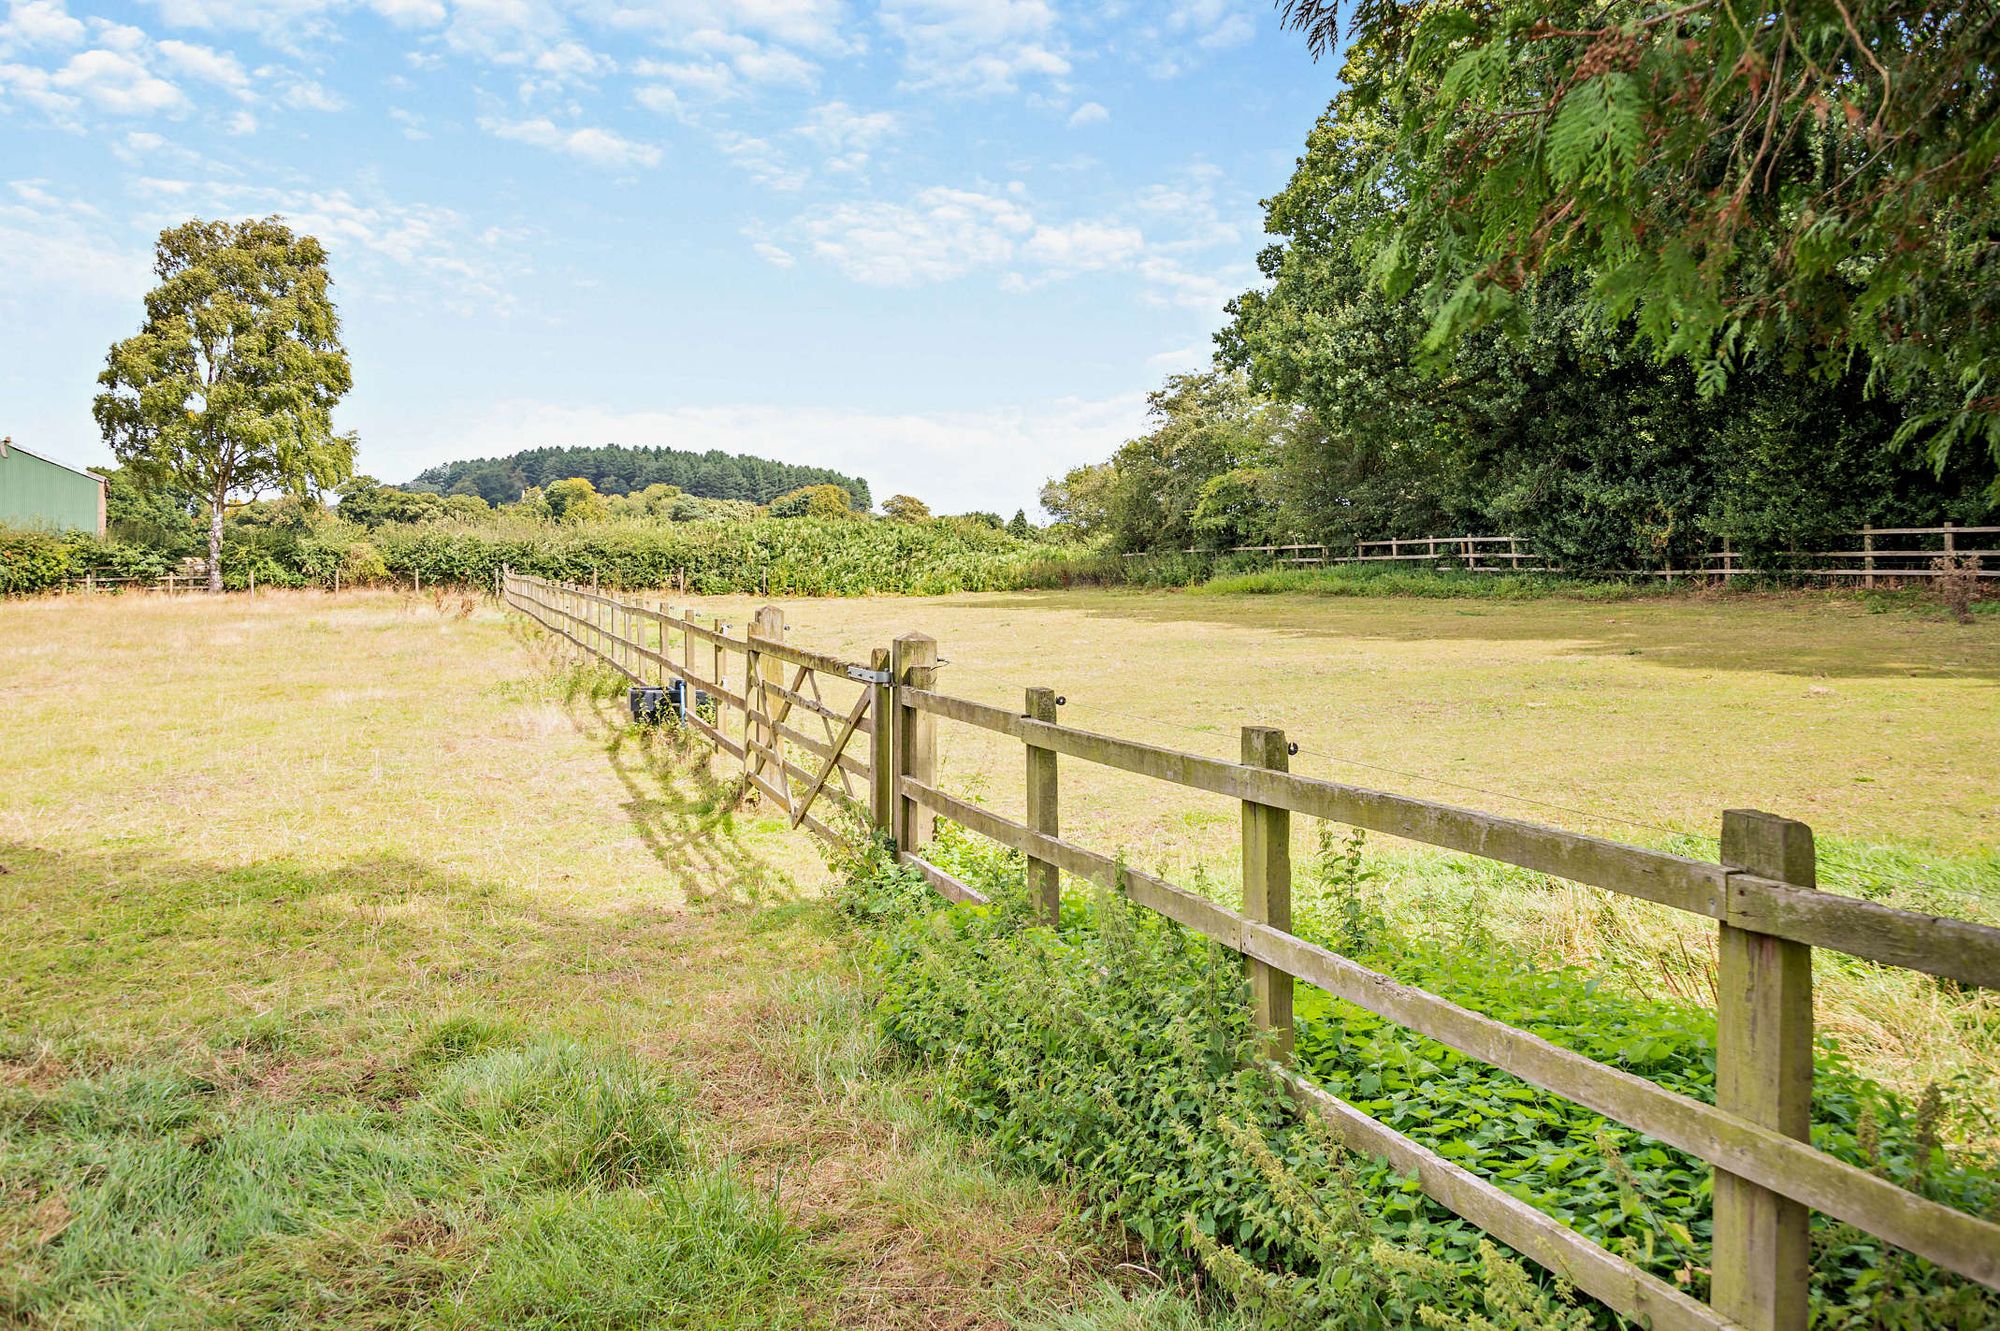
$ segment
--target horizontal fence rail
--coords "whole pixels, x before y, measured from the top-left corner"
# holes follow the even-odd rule
[[[1290,773],[1281,731],[1246,727],[1238,763],[1058,724],[1054,692],[1030,688],[1019,711],[936,691],[937,643],[914,633],[875,653],[866,667],[784,643],[776,610],[759,612],[766,630],[743,636],[580,588],[506,574],[507,602],[636,680],[647,663],[732,703],[742,715],[741,740],[691,715],[690,724],[745,763],[750,785],[795,810],[802,782],[808,799],[836,773],[863,777],[870,797],[854,806],[947,901],[983,903],[982,893],[923,856],[938,817],[1021,853],[1038,915],[1057,924],[1063,876],[1108,889],[1244,957],[1258,1023],[1268,1029],[1300,1109],[1320,1117],[1343,1142],[1413,1175],[1426,1195],[1625,1316],[1662,1331],[1785,1331],[1806,1325],[1809,1211],[1821,1211],[1977,1283],[2000,1291],[2000,1225],[1937,1203],[1811,1146],[1811,956],[1817,947],[1970,985],[2000,989],[2000,929],[1818,891],[1810,831],[1803,823],[1745,810],[1724,813],[1722,861],[1714,863],[1469,809]],[[1290,931],[1289,817],[1299,813],[1569,880],[1714,920],[1718,933],[1716,1103],[1692,1098],[1370,969]],[[1683,1151],[1714,1169],[1711,1302],[1696,1299],[1285,1067],[1296,980]],[[1232,910],[1062,835],[1058,800],[1064,758],[1240,801],[1244,811],[1244,909]],[[937,723],[963,724],[1020,741],[1025,759],[1026,814],[1016,821],[941,788],[935,770]],[[710,676],[682,672],[666,647],[670,632],[715,653]],[[813,675],[846,678],[864,690],[846,709],[800,687]],[[725,650],[745,655],[743,692],[728,695],[720,663]],[[785,723],[786,708],[803,712],[832,732],[818,740]],[[852,733],[869,733],[868,760],[842,761]],[[816,775],[790,760],[786,743],[823,762]],[[657,625],[653,638],[617,630],[635,622]],[[808,816],[804,823],[831,840],[840,835]],[[799,672],[789,685],[773,663]]]

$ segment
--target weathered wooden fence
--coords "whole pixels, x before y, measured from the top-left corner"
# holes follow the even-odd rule
[[[2000,1289],[2000,1226],[1929,1200],[1811,1146],[1813,949],[1822,948],[1971,985],[2000,988],[2000,929],[1817,891],[1813,835],[1805,823],[1745,809],[1723,812],[1718,864],[1443,804],[1290,773],[1284,732],[1245,727],[1237,763],[1063,726],[1053,690],[1028,689],[1019,711],[936,691],[937,643],[923,634],[902,636],[863,666],[785,645],[780,613],[766,608],[741,637],[661,607],[509,573],[502,584],[506,602],[642,683],[672,678],[735,709],[740,739],[719,716],[687,721],[744,764],[752,784],[826,838],[842,834],[811,816],[811,799],[836,768],[864,779],[869,797],[849,799],[946,898],[980,901],[980,894],[922,856],[938,816],[1023,853],[1040,912],[1055,922],[1064,874],[1112,890],[1244,956],[1257,1014],[1281,1059],[1289,1052],[1296,979],[1702,1159],[1715,1170],[1710,1302],[1705,1304],[1289,1070],[1285,1072],[1301,1102],[1351,1147],[1414,1174],[1426,1195],[1620,1313],[1658,1331],[1801,1331],[1807,1325],[1809,1211],[1821,1211],[1989,1288]],[[1716,1104],[1691,1098],[1371,970],[1291,932],[1291,815],[1333,821],[1582,883],[1709,918],[1718,928]],[[1236,912],[1062,836],[1059,800],[1065,758],[1241,801],[1244,909]],[[937,722],[973,726],[1022,743],[1027,821],[1015,821],[941,788],[935,771]],[[814,674],[860,686],[847,712],[800,690]],[[803,706],[844,737],[821,741],[785,724],[788,710]],[[846,734],[870,735],[869,761],[845,763]],[[785,757],[787,741],[823,761],[816,774]],[[741,691],[730,690],[725,653],[742,657]]]
[[[1614,570],[1616,576],[1678,578],[1726,582],[1738,576],[1773,576],[1857,580],[1868,589],[1900,579],[1931,579],[1944,574],[1933,562],[1953,557],[1981,562],[1965,572],[1980,579],[2000,580],[2000,549],[1991,548],[2000,526],[1959,526],[1948,523],[1937,527],[1885,528],[1868,527],[1842,534],[1835,549],[1788,552],[1780,566],[1754,566],[1727,541],[1690,566]],[[1218,557],[1263,555],[1279,566],[1392,563],[1447,566],[1473,572],[1560,573],[1563,568],[1515,535],[1468,535],[1362,539],[1351,550],[1323,544],[1258,545],[1138,552],[1123,556],[1130,561],[1169,555]]]

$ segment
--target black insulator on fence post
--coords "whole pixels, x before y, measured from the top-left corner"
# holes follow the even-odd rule
[[[628,689],[628,700],[633,720],[640,725],[656,726],[667,718],[670,701],[677,704],[678,698],[670,700],[667,689],[657,686],[634,686]],[[674,681],[674,688],[678,692],[680,682]]]

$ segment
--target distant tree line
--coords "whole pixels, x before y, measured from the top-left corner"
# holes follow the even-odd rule
[[[595,447],[546,447],[524,450],[508,456],[451,462],[427,469],[401,489],[447,495],[476,495],[494,507],[519,500],[524,491],[572,479],[587,479],[600,495],[625,495],[664,485],[695,497],[765,504],[800,488],[822,484],[839,486],[864,511],[873,506],[867,480],[828,469],[781,462],[746,454],[609,444]]]

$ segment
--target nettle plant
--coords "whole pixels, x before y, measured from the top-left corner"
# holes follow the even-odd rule
[[[1316,1120],[1302,1118],[1264,1061],[1239,957],[1113,895],[1070,883],[1059,930],[1036,923],[1020,855],[946,827],[925,854],[991,898],[990,906],[944,906],[917,874],[877,852],[850,866],[842,905],[867,935],[876,1012],[894,1047],[936,1071],[946,1112],[1018,1164],[1077,1188],[1091,1217],[1129,1229],[1162,1263],[1198,1270],[1271,1327],[1612,1327],[1614,1316],[1497,1247],[1380,1161],[1344,1150]],[[1299,990],[1296,1065],[1341,1097],[1693,1294],[1706,1293],[1711,1174],[1704,1163],[1313,989]],[[1406,933],[1379,908],[1383,885],[1360,836],[1323,828],[1303,880],[1296,931],[1373,968],[1694,1097],[1713,1100],[1714,1020],[1701,1009],[1614,996],[1576,968],[1535,968],[1494,940],[1477,892],[1436,920],[1434,939]],[[1856,1074],[1830,1044],[1818,1056],[1814,1144],[1935,1199],[1981,1215],[2000,1211],[2000,1170],[1993,1161],[1950,1155],[1940,1142],[1950,1098],[1936,1090],[1914,1106]],[[2000,1315],[1994,1296],[1840,1223],[1819,1219],[1813,1232],[1815,1325],[1842,1328],[1986,1328]]]

